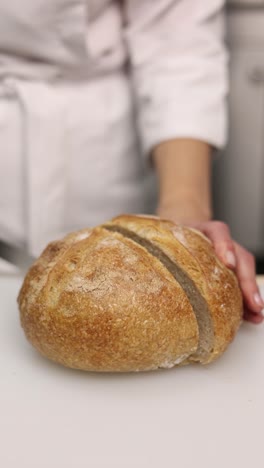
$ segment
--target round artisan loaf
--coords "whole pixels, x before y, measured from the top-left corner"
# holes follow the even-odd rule
[[[222,354],[233,339],[242,319],[242,297],[235,275],[217,259],[210,241],[198,231],[153,217],[124,215],[93,229],[86,229],[70,234],[63,239],[49,244],[37,261],[33,265],[26,276],[18,298],[22,326],[29,341],[45,356],[65,366],[84,370],[121,372],[150,370],[160,368],[167,368],[192,362],[209,363]]]

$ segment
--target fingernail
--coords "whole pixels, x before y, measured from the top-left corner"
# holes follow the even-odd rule
[[[227,264],[233,267],[236,267],[236,259],[234,253],[231,251],[227,251],[225,256]],[[264,304],[263,305],[264,307]]]
[[[259,293],[255,293],[254,296],[254,301],[258,306],[263,307],[264,307],[264,302]],[[262,311],[263,312],[264,314],[264,311]]]

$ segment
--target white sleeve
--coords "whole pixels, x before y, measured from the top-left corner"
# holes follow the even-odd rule
[[[226,141],[226,98],[228,86],[227,55],[224,43],[224,0],[125,0],[125,35],[129,51],[133,84],[136,100],[139,129],[145,155],[149,153],[155,145],[169,139],[178,138],[193,138],[205,141],[217,147],[222,147]]]

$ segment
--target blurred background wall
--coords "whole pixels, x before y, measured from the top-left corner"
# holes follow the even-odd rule
[[[213,170],[214,211],[216,218],[221,219],[229,224],[234,238],[257,255],[258,263],[258,271],[263,270],[264,250],[264,0],[229,0],[227,11],[227,40],[230,53],[230,69],[231,91],[229,102],[229,143],[224,152],[216,158]]]

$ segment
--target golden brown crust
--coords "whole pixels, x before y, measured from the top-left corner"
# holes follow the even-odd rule
[[[211,242],[200,232],[180,225],[176,225],[170,221],[147,217],[136,218],[130,215],[123,215],[113,219],[110,224],[118,224],[128,228],[142,236],[145,236],[155,244],[162,248],[166,254],[188,273],[190,277],[196,284],[201,293],[205,298],[209,307],[213,323],[214,341],[212,352],[207,355],[198,356],[198,360],[204,363],[208,363],[214,360],[223,353],[229,344],[233,339],[241,323],[242,317],[242,298],[236,277],[233,272],[224,266],[216,256]],[[189,361],[196,360],[197,354],[192,357]]]
[[[39,274],[36,265],[29,271],[19,297],[22,325],[29,340],[42,354],[69,367],[98,371],[133,371],[154,369],[158,367],[170,367],[180,362],[196,350],[198,342],[198,331],[195,316],[187,298],[183,291],[163,265],[140,246],[118,234],[109,232],[97,227],[88,238],[65,246],[64,241],[48,246],[44,254],[46,268],[50,260],[54,263],[47,273],[43,270]],[[56,249],[56,262],[50,253]],[[41,279],[41,275],[45,275],[45,283]],[[37,274],[37,283],[40,287],[34,283]]]
[[[181,227],[181,231],[186,241],[187,247],[200,264],[208,284],[208,301],[212,315],[215,333],[215,342],[213,351],[207,362],[213,361],[226,350],[227,346],[232,342],[241,324],[243,315],[243,305],[241,292],[235,274],[222,263],[216,256],[212,245],[207,241],[205,237],[195,230]]]
[[[18,298],[22,326],[28,339],[42,354],[55,361],[73,368],[96,371],[134,371],[155,369],[159,367],[170,367],[196,360],[206,363],[214,359],[224,351],[232,339],[240,324],[242,307],[241,296],[235,276],[218,261],[209,242],[199,233],[163,220],[128,215],[113,219],[108,225],[119,224],[139,234],[158,246],[188,274],[206,300],[209,307],[210,320],[207,324],[214,332],[202,350],[198,348],[200,338],[195,312],[181,286],[161,261],[136,242],[116,232],[111,232],[101,227],[83,230],[69,235],[60,241],[51,243],[28,272]]]
[[[186,260],[186,255],[184,256],[184,248],[180,243],[177,247],[177,241],[170,232],[166,232],[159,225],[157,230],[156,221],[146,220],[143,219],[139,222],[133,218],[129,223],[128,218],[121,217],[117,223],[113,222],[106,225],[106,229],[120,233],[125,237],[129,238],[146,249],[149,253],[157,258],[173,276],[175,280],[182,288],[187,296],[196,316],[199,333],[199,340],[197,349],[192,357],[194,361],[202,361],[207,358],[213,347],[214,342],[213,329],[213,325],[207,303],[206,299],[201,292],[200,289],[188,274],[188,268],[192,262],[192,256],[187,252],[186,268],[182,267],[181,262],[176,261],[178,256]],[[195,265],[195,271],[197,271],[197,265]],[[176,256],[177,250],[180,255]],[[200,274],[197,278],[202,278]]]

